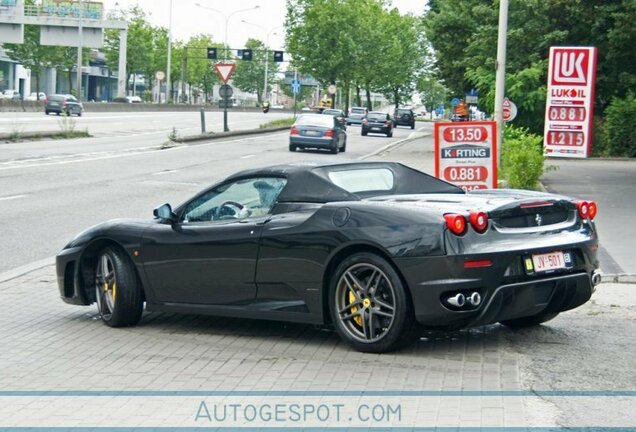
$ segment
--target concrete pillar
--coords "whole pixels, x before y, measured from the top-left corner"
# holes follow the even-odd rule
[[[120,29],[120,39],[118,73],[118,97],[125,97],[127,94],[127,72],[126,67],[127,55],[126,57],[127,49],[127,29]]]
[[[57,70],[53,68],[46,69],[44,86],[45,90],[42,90],[48,95],[57,93]]]

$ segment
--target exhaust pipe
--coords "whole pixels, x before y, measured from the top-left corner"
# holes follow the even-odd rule
[[[466,297],[461,293],[459,293],[454,296],[447,298],[446,301],[452,306],[460,308],[464,306],[466,301]]]
[[[479,293],[478,292],[474,292],[469,296],[468,296],[467,300],[471,305],[475,307],[479,306],[482,300],[482,299]]]
[[[602,280],[602,276],[600,272],[597,270],[595,270],[592,274],[592,282],[594,286],[596,286],[600,284]]]

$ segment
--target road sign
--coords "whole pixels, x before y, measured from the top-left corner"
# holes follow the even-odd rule
[[[478,104],[478,96],[476,95],[466,94],[465,97],[465,102],[468,104]]]
[[[459,105],[460,101],[460,99],[458,98],[453,98],[451,102],[452,107],[453,106],[455,106]]]
[[[327,89],[329,94],[335,94],[337,89],[335,84],[330,84]]]
[[[497,188],[497,143],[496,122],[436,122],[435,127],[435,172],[437,177],[461,187],[466,191],[493,188]]]
[[[292,93],[294,94],[298,94],[300,93],[301,85],[301,81],[298,79],[295,79],[291,80],[291,85]]]
[[[227,84],[225,84],[219,87],[219,94],[221,98],[226,99],[227,99],[231,98],[233,94],[233,90],[231,86]]]
[[[163,81],[165,77],[165,73],[162,71],[157,71],[155,74],[155,78],[159,81]]]
[[[584,158],[590,155],[592,136],[592,126],[596,77],[597,51],[596,47],[551,47],[550,51],[544,137],[544,147],[546,155],[557,157]]]
[[[233,63],[219,63],[214,65],[218,75],[225,85],[228,82],[234,70],[236,65]]]
[[[510,122],[516,118],[518,111],[516,104],[515,104],[506,97],[503,101],[503,120],[506,122]]]

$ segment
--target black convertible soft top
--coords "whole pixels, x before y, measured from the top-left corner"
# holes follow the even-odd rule
[[[323,203],[339,201],[355,201],[373,196],[388,195],[422,194],[443,193],[464,194],[461,188],[399,163],[393,162],[344,162],[342,163],[320,164],[297,164],[279,165],[248,170],[239,172],[226,180],[231,180],[248,177],[263,176],[270,176],[283,177],[287,179],[287,183],[278,197],[278,202],[308,202]],[[357,194],[351,193],[333,183],[329,177],[329,173],[336,171],[342,171],[371,168],[386,168],[392,171],[394,178],[393,190],[387,191],[367,191]]]

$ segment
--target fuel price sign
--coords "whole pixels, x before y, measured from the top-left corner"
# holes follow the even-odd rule
[[[436,177],[457,185],[466,191],[493,188],[497,188],[497,138],[495,122],[436,122],[435,127],[435,170]]]

